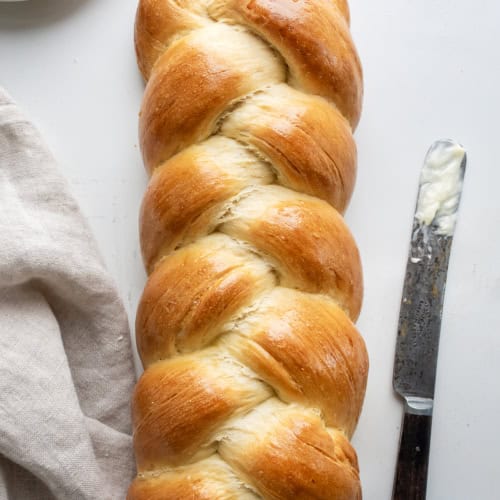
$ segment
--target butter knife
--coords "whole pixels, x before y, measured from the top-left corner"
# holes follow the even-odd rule
[[[436,373],[443,304],[448,265],[463,184],[466,162],[466,151],[457,143],[451,140],[440,140],[433,144],[427,154],[422,168],[416,209],[414,219],[400,311],[393,377],[393,389],[404,399],[404,413],[392,500],[423,500],[426,496],[427,477]]]

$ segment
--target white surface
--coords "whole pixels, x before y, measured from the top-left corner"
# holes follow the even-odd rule
[[[359,152],[359,172],[356,192],[346,217],[362,251],[366,288],[364,308],[358,325],[366,339],[372,362],[365,407],[354,442],[359,455],[366,500],[390,498],[402,407],[390,389],[399,303],[420,169],[425,152],[433,140],[450,136],[467,147],[469,160],[460,216],[453,248],[444,313],[432,441],[428,500],[498,499],[497,485],[500,403],[497,382],[500,378],[500,215],[498,141],[500,63],[498,59],[500,3],[496,0],[477,2],[462,0],[435,0],[431,3],[408,0],[351,0],[352,29],[364,66],[366,82],[364,116],[356,134]],[[137,117],[143,85],[136,70],[132,42],[132,27],[136,1],[112,0],[40,0],[0,6],[0,79],[38,125],[62,166],[94,230],[107,263],[118,284],[132,319],[144,279],[138,246],[137,215],[146,180],[137,146]]]

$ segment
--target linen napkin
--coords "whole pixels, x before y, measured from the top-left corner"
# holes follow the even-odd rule
[[[103,264],[90,231],[54,161],[37,131],[22,115],[7,93],[0,88],[0,500],[68,499],[124,499],[128,485],[134,474],[129,401],[135,377],[127,316],[114,285]]]

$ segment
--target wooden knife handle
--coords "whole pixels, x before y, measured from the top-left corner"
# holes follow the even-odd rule
[[[427,476],[431,433],[432,415],[413,414],[405,411],[401,436],[392,500],[425,500],[426,496]]]

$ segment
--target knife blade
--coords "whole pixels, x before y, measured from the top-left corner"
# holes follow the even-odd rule
[[[456,141],[447,139],[434,142],[426,155],[421,173],[400,311],[393,377],[393,388],[404,400],[404,413],[392,500],[425,500],[435,384],[442,314],[448,266],[463,184],[466,164],[466,152]]]

